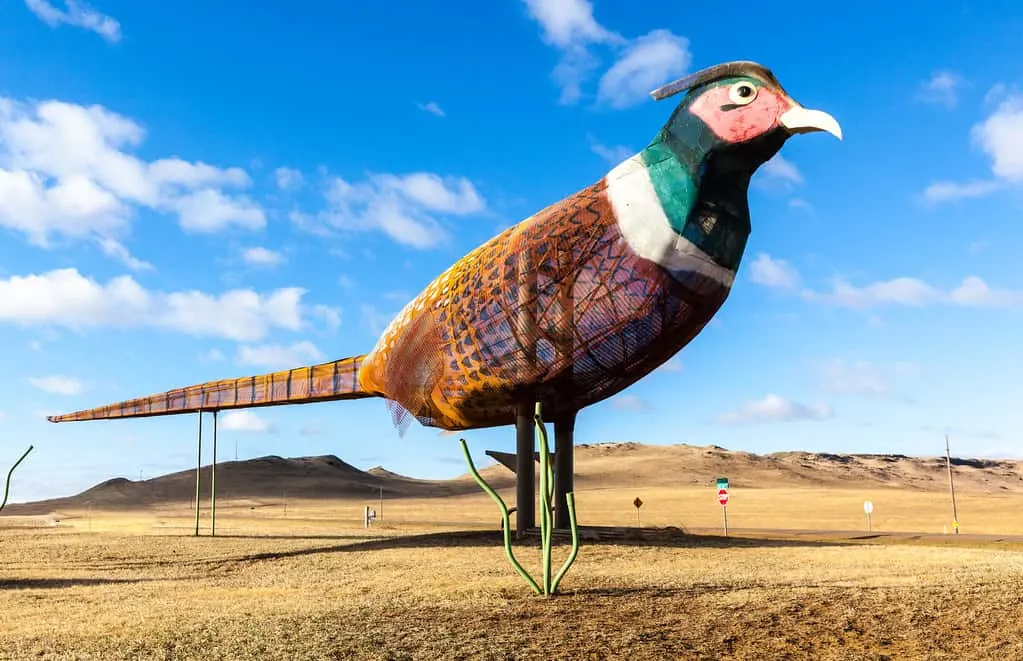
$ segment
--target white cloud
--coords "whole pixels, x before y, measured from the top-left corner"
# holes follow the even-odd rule
[[[839,359],[826,362],[820,366],[820,376],[823,388],[829,392],[845,395],[857,395],[886,396],[891,394],[891,390],[880,368],[873,364],[861,361],[850,363]]]
[[[576,103],[582,96],[582,86],[600,66],[600,59],[593,51],[598,47],[608,48],[617,59],[600,78],[596,94],[598,103],[614,108],[625,108],[646,100],[650,91],[669,80],[683,75],[691,62],[688,40],[665,30],[654,30],[635,39],[628,39],[602,26],[594,17],[592,3],[587,0],[524,0],[529,15],[542,26],[542,41],[560,50],[561,57],[551,76],[561,89],[559,103]]]
[[[148,262],[138,259],[132,255],[125,246],[115,239],[107,237],[99,237],[98,242],[103,253],[109,257],[115,258],[128,268],[133,271],[153,270],[153,265]]]
[[[1001,182],[988,180],[976,180],[967,182],[940,181],[930,184],[924,191],[923,196],[926,202],[938,203],[963,199],[977,198],[986,196],[1002,187]]]
[[[524,0],[529,14],[543,27],[542,38],[544,42],[561,50],[561,59],[551,75],[561,88],[560,103],[575,103],[581,96],[581,83],[597,66],[598,62],[588,48],[595,44],[623,44],[627,41],[619,35],[606,29],[594,19],[592,4],[587,0]]]
[[[938,71],[933,74],[930,79],[920,85],[919,98],[926,102],[952,107],[958,102],[958,92],[964,81],[958,75],[948,71]]]
[[[230,411],[225,413],[219,422],[219,426],[221,430],[230,431],[255,432],[264,432],[269,431],[271,427],[269,423],[250,411],[246,410],[239,411]]]
[[[152,181],[161,185],[174,185],[189,188],[196,188],[204,186],[224,186],[245,187],[251,185],[251,179],[245,171],[235,167],[224,169],[217,168],[201,162],[191,163],[178,158],[171,158],[155,161],[147,166],[147,172]]]
[[[655,30],[636,39],[629,44],[619,58],[601,78],[598,85],[597,102],[615,108],[627,108],[649,99],[649,92],[666,82],[683,75],[692,62],[688,39],[675,35],[667,30]]]
[[[563,49],[569,49],[578,44],[622,41],[621,37],[607,30],[594,19],[592,4],[587,0],[524,0],[530,15],[543,27],[543,38],[545,42]]]
[[[271,370],[284,369],[303,366],[312,363],[319,362],[324,359],[324,354],[314,345],[306,340],[288,345],[272,344],[253,346],[241,346],[238,350],[237,362],[242,365],[257,366]]]
[[[612,408],[617,410],[638,412],[651,410],[652,407],[644,400],[636,395],[623,394],[612,398],[610,401]]]
[[[789,202],[789,207],[793,209],[801,209],[809,212],[813,212],[813,207],[807,200],[800,198],[792,198]]]
[[[127,224],[129,209],[112,194],[85,178],[73,175],[47,186],[45,178],[34,172],[4,170],[0,166],[0,226],[25,234],[32,243],[44,247],[49,246],[49,234],[61,234],[72,238],[92,234],[109,235]]]
[[[244,196],[230,197],[219,190],[208,188],[178,197],[171,205],[178,212],[181,227],[188,231],[208,233],[220,231],[233,224],[247,229],[259,229],[265,225],[265,215],[261,208]]]
[[[464,178],[450,178],[447,182],[436,174],[420,172],[402,176],[386,174],[376,177],[376,182],[384,188],[400,192],[428,210],[456,214],[465,214],[481,211],[485,204],[470,181]]]
[[[751,265],[750,277],[752,281],[765,287],[790,290],[798,287],[800,280],[798,272],[786,260],[776,259],[765,253],[760,253]]]
[[[80,380],[66,376],[54,375],[55,376],[37,377],[29,378],[28,381],[32,386],[49,393],[54,394],[71,396],[80,394],[84,390],[84,385]]]
[[[279,189],[283,191],[291,191],[301,187],[304,181],[302,173],[298,170],[286,167],[278,167],[274,172],[275,181]]]
[[[832,417],[832,410],[827,405],[807,405],[789,400],[775,394],[769,394],[760,400],[750,402],[738,411],[722,414],[717,417],[718,424],[734,425],[805,420],[822,420]]]
[[[676,356],[674,356],[657,368],[657,370],[670,373],[678,373],[684,371],[684,366],[680,359]]]
[[[971,130],[972,138],[979,147],[993,159],[992,169],[995,176],[1013,183],[1023,182],[1023,96],[1010,96],[1002,101],[988,118]]]
[[[485,202],[468,179],[461,177],[444,178],[434,173],[419,172],[405,175],[373,174],[365,181],[353,184],[337,176],[330,180],[326,193],[328,208],[315,219],[304,217],[299,225],[308,228],[317,221],[327,227],[342,230],[381,231],[398,243],[422,249],[434,247],[447,238],[447,232],[435,216],[439,214],[454,215],[466,215],[481,212],[485,207]]]
[[[417,107],[421,110],[439,117],[444,117],[447,115],[440,106],[435,101],[431,101],[425,104],[421,103],[417,104]]]
[[[282,253],[262,247],[253,247],[245,250],[242,254],[243,261],[250,266],[266,266],[270,267],[279,265],[284,263],[285,259]]]
[[[634,155],[636,152],[632,149],[628,147],[620,145],[610,147],[602,144],[596,141],[593,136],[588,136],[591,150],[597,155],[612,164],[618,164]]]
[[[754,179],[760,186],[779,187],[790,189],[803,183],[803,175],[795,165],[781,156],[781,154],[776,154],[763,165],[757,172]]]
[[[329,331],[334,332],[340,327],[342,322],[341,309],[333,306],[319,304],[312,307],[312,315],[322,320]]]
[[[392,321],[397,313],[388,313],[382,312],[374,306],[370,305],[361,305],[361,325],[374,335],[380,335]]]
[[[976,180],[965,182],[941,181],[933,183],[926,188],[922,196],[925,201],[935,203],[986,196],[1006,186],[1023,185],[1023,95],[1010,95],[1002,99],[987,118],[971,128],[972,143],[990,157],[993,178],[988,180]]]
[[[200,362],[209,363],[221,362],[225,360],[225,355],[218,349],[214,348],[200,354],[199,357]]]
[[[837,279],[833,282],[831,291],[823,292],[804,291],[803,295],[807,300],[844,307],[858,309],[887,306],[921,307],[938,304],[966,307],[1014,307],[1023,303],[1023,291],[993,289],[978,276],[966,276],[957,287],[949,289],[938,288],[920,279],[911,277],[901,277],[860,286],[852,285],[842,279]]]
[[[82,275],[74,268],[24,276],[13,276],[0,282],[0,321],[26,326],[61,326],[76,329],[104,327],[121,328],[159,328],[204,337],[218,337],[240,341],[258,341],[275,327],[296,331],[303,327],[301,298],[306,291],[300,288],[282,288],[267,294],[241,289],[213,295],[197,291],[159,292],[146,290],[130,276],[119,276],[103,285]]]
[[[46,248],[53,237],[76,238],[90,236],[113,239],[127,228],[134,210],[140,206],[162,213],[177,213],[183,228],[199,231],[213,231],[233,224],[255,229],[266,223],[263,211],[246,197],[226,194],[222,189],[248,187],[252,181],[241,168],[219,168],[200,162],[189,162],[175,157],[146,162],[130,152],[141,145],[145,132],[136,122],[99,106],[85,106],[53,100],[23,104],[0,96],[0,226],[25,235],[30,242]]]
[[[52,27],[56,27],[61,24],[65,24],[93,31],[109,42],[114,43],[118,42],[121,37],[120,25],[117,20],[98,11],[78,0],[63,0],[67,10],[59,9],[45,0],[25,0],[26,6],[39,18]]]

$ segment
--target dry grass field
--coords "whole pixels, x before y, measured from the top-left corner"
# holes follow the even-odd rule
[[[406,496],[391,476],[382,519],[368,531],[360,526],[363,505],[378,506],[366,474],[348,476],[359,485],[341,498],[273,495],[277,489],[218,500],[217,538],[209,537],[208,503],[203,504],[202,537],[194,538],[189,503],[157,498],[133,507],[103,491],[49,505],[15,507],[0,523],[0,658],[9,659],[677,659],[1000,659],[1023,658],[1023,491],[1019,468],[1010,462],[956,467],[963,536],[941,535],[951,518],[942,474],[921,460],[858,459],[854,462],[799,456],[764,459],[712,448],[596,446],[577,453],[577,501],[583,525],[636,526],[633,498],[642,497],[642,526],[679,526],[698,534],[666,533],[644,539],[585,540],[578,560],[562,584],[563,593],[547,601],[533,595],[503,559],[496,506],[470,483],[412,483]],[[715,503],[712,476],[728,474],[733,485],[728,538],[720,537],[721,510]],[[539,545],[527,541],[515,547],[527,568],[538,570]],[[486,471],[512,502],[510,474],[495,466]],[[873,533],[865,533],[864,499],[874,501]],[[246,487],[223,469],[225,487],[240,495]],[[139,500],[143,490],[118,481],[114,486]],[[147,487],[170,495],[160,477]],[[562,545],[554,551],[556,564],[568,551]],[[673,462],[689,464],[682,474]]]

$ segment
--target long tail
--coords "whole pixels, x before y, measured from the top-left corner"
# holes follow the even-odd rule
[[[358,381],[359,365],[365,356],[357,356],[316,365],[252,376],[208,382],[122,402],[66,414],[48,417],[49,422],[77,421],[181,414],[195,412],[307,403],[322,401],[356,399],[377,396],[362,389]]]

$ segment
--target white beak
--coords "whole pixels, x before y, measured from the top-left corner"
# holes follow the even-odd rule
[[[817,131],[826,131],[842,141],[842,130],[836,119],[829,114],[819,110],[807,109],[797,105],[781,115],[779,119],[781,126],[785,128],[791,133],[807,133]]]

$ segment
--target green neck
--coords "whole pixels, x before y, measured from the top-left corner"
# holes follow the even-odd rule
[[[661,206],[673,230],[691,242],[718,264],[733,271],[737,270],[751,229],[747,195],[751,172],[728,171],[716,166],[714,152],[693,149],[687,145],[713,145],[712,135],[692,135],[683,140],[665,128],[641,154]],[[691,122],[687,128],[696,133],[710,133],[701,122]]]

